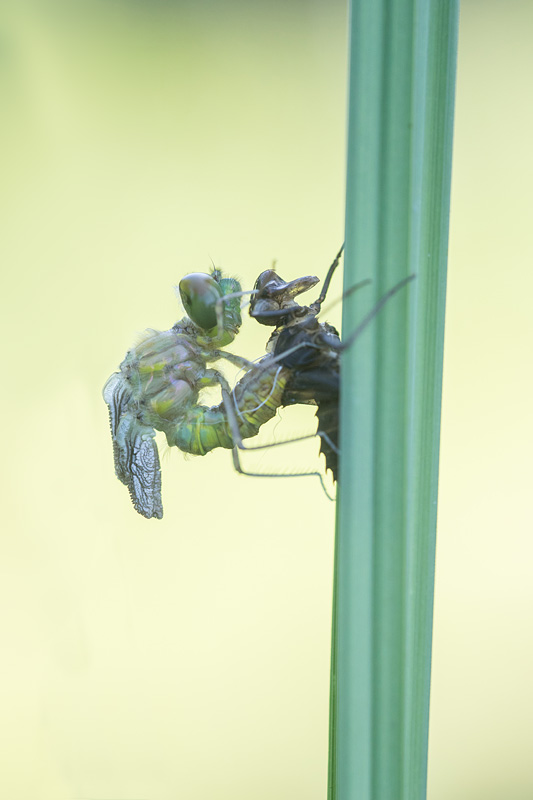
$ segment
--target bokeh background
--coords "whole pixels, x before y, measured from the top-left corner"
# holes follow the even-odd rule
[[[343,237],[346,64],[346,9],[343,1],[241,2],[137,0],[20,0],[3,5],[0,19],[2,340],[3,344],[2,447],[0,796],[14,800],[85,800],[324,799],[326,790],[330,615],[334,510],[315,478],[267,480],[236,475],[228,452],[192,459],[167,450],[163,457],[165,519],[146,521],[133,511],[125,488],[115,478],[102,386],[144,327],[169,328],[183,313],[172,288],[186,271],[209,271],[212,261],[248,286],[275,259],[283,277],[324,273]],[[533,118],[531,98],[533,5],[525,1],[463,0],[461,18],[447,317],[429,781],[429,800],[525,800],[533,797],[532,737],[531,414],[531,354]],[[321,469],[316,443],[246,455],[249,469]],[[286,413],[265,432],[271,442],[312,430],[312,414]],[[254,359],[263,351],[267,332],[247,319],[233,350]],[[342,294],[339,275],[330,296]],[[327,317],[339,322],[339,305]]]

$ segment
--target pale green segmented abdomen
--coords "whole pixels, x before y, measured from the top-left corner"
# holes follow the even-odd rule
[[[241,379],[235,388],[232,397],[234,402],[235,416],[241,439],[256,436],[261,426],[272,418],[282,403],[283,394],[288,377],[288,371],[274,362],[271,357],[267,357]],[[217,447],[231,449],[236,445],[230,423],[223,403],[213,407],[199,406],[190,409],[183,422],[166,432],[168,442],[170,446],[176,446],[183,451],[198,455],[203,455]]]

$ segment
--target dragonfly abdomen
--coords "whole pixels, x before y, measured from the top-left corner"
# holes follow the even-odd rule
[[[269,357],[262,362],[269,362],[249,371],[237,385],[233,393],[234,413],[241,439],[255,437],[263,424],[271,419],[282,404],[283,397],[288,376],[288,372]],[[236,445],[231,430],[231,425],[223,403],[210,407],[200,405],[190,409],[184,421],[176,426],[171,432],[167,432],[167,441],[170,446],[176,446],[182,451],[197,455],[203,455],[217,447],[231,449]]]
[[[237,411],[237,420],[240,434],[242,438],[249,438],[256,435],[263,424],[273,418],[277,410],[282,404],[289,373],[283,366],[276,362],[269,364],[271,357],[266,357],[255,369],[248,372],[235,388],[233,394]]]

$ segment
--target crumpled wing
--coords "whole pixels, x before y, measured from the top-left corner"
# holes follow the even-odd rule
[[[131,394],[120,373],[114,373],[104,386],[103,395],[109,409],[116,476],[128,487],[135,510],[147,518],[162,518],[163,512],[161,493],[161,474],[158,450],[154,440],[155,432],[152,428],[139,421],[136,414],[129,409]]]
[[[129,485],[130,478],[127,454],[124,449],[120,447],[117,441],[117,433],[121,420],[128,412],[128,405],[131,398],[131,393],[127,385],[122,377],[121,373],[113,373],[106,383],[103,389],[103,397],[109,409],[111,433],[113,444],[115,471],[117,476],[125,485]]]
[[[121,419],[117,430],[115,463],[119,462],[119,468],[116,467],[117,475],[128,487],[135,510],[147,518],[162,518],[163,512],[161,493],[161,474],[158,450],[154,439],[156,431],[140,422],[129,412]]]

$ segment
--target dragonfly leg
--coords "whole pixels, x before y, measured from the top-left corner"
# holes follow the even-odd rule
[[[333,262],[329,268],[321,291],[319,297],[312,306],[317,306],[317,314],[325,299],[334,273],[338,266],[344,249],[345,244],[344,241]]]
[[[302,472],[286,474],[263,472],[259,473],[246,470],[241,465],[239,457],[239,449],[260,449],[258,448],[248,448],[235,446],[232,450],[232,456],[234,468],[239,473],[251,477],[285,478],[290,477],[311,477],[316,476],[319,480],[322,488],[329,500],[334,501],[336,498],[330,495],[324,482],[322,474],[318,471],[308,472]],[[314,438],[314,434],[312,437],[302,437],[302,439],[306,438]],[[295,439],[291,441],[300,441],[301,439]],[[285,442],[275,444],[284,444]],[[266,445],[270,447],[274,445]]]
[[[340,343],[336,349],[341,352],[349,348],[355,341],[388,301],[390,299],[410,282],[415,279],[416,275],[412,274],[401,280],[385,293],[346,340]]]
[[[225,359],[234,365],[247,370],[254,368],[255,367],[255,363],[243,357],[223,350],[215,350],[210,360]]]
[[[253,477],[303,477],[314,476],[318,477],[323,490],[326,495],[330,500],[335,500],[328,492],[321,473],[317,471],[309,472],[292,473],[289,475],[283,475],[275,473],[258,473],[245,470],[240,463],[239,450],[245,451],[265,449],[274,446],[271,444],[246,446],[243,441],[235,409],[239,410],[239,405],[235,401],[235,392],[230,393],[229,386],[221,386],[224,404],[225,409],[234,444],[232,451],[233,462],[235,470],[241,474]],[[302,441],[315,438],[316,434],[306,435],[307,436],[297,437],[286,441],[275,443],[276,445],[285,444]],[[274,360],[269,358],[270,362]]]

